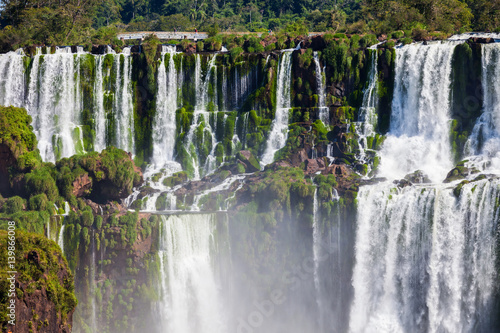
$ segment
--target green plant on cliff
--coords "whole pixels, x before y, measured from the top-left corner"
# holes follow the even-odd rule
[[[32,118],[31,117],[24,108],[18,108],[11,106],[8,107],[0,106],[0,146],[5,145],[10,151],[14,158],[18,160],[17,167],[20,171],[27,171],[39,166],[41,162],[41,158],[37,149],[37,141],[31,125]]]
[[[53,327],[59,324],[66,326],[71,325],[67,321],[68,315],[74,311],[77,304],[77,300],[74,294],[74,287],[73,276],[68,267],[65,259],[56,243],[40,235],[31,234],[17,229],[16,234],[16,248],[14,252],[16,264],[18,286],[16,290],[20,302],[33,302],[32,296],[35,291],[40,292],[36,302],[46,302],[45,308],[49,310],[53,309],[56,314],[52,317],[47,317],[48,313],[38,313],[34,312],[26,315],[31,315],[34,320],[36,315],[48,318],[48,324]],[[0,320],[3,331],[5,330],[7,322],[6,316],[7,312],[8,296],[9,287],[6,273],[2,270],[0,282]],[[0,231],[0,245],[3,249],[7,249],[9,240],[7,231]],[[7,267],[8,251],[1,251],[0,256],[0,263],[1,267]],[[17,329],[22,330],[27,324],[28,320],[17,322]],[[17,315],[22,316],[20,307]]]

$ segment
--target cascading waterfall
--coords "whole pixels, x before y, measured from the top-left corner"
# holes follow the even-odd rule
[[[272,163],[274,159],[274,155],[279,149],[283,148],[286,142],[288,131],[288,126],[289,110],[291,106],[291,78],[292,54],[293,50],[284,50],[281,56],[277,78],[276,103],[276,108],[275,117],[271,124],[272,128],[267,141],[266,149],[261,159],[261,164],[266,165]]]
[[[326,96],[324,81],[324,68],[321,66],[317,50],[313,54],[316,70],[315,71],[316,80],[317,88],[319,118],[325,125],[329,125],[329,109],[326,105]]]
[[[481,154],[490,159],[493,163],[492,169],[500,170],[500,157],[498,153],[500,150],[500,72],[500,44],[495,43],[482,45],[482,83],[484,98],[482,115],[478,119],[468,140],[465,147],[465,155],[477,155]]]
[[[353,277],[354,299],[351,311],[350,328],[351,332],[455,332],[484,331],[488,326],[488,313],[491,309],[493,285],[495,276],[495,241],[499,213],[496,203],[499,198],[499,181],[484,180],[474,184],[465,185],[458,201],[453,194],[453,189],[441,186],[430,188],[415,186],[399,189],[388,183],[361,188],[358,198],[358,219],[356,247],[356,264]]]
[[[214,234],[216,226],[214,214],[184,214],[180,215],[162,216],[159,250],[161,282],[161,298],[158,304],[158,316],[161,326],[161,331],[166,331],[174,333],[186,333],[193,332],[201,333],[222,332],[226,331],[222,301],[213,264],[214,258],[214,248],[216,248]]]
[[[19,107],[23,105],[24,99],[25,78],[24,73],[24,54],[22,50],[18,50],[18,51],[0,55],[0,105],[9,106],[11,105]]]
[[[94,88],[94,97],[95,119],[95,135],[94,150],[99,152],[106,148],[106,115],[104,105],[104,84],[103,65],[105,56],[97,56],[96,59]]]
[[[321,327],[323,320],[324,307],[322,301],[321,292],[322,292],[320,283],[319,278],[319,269],[320,261],[319,257],[320,247],[320,235],[318,211],[318,199],[317,188],[315,188],[313,203],[313,246],[314,268],[314,283],[316,295],[316,301],[319,315],[319,319],[320,331],[323,331],[323,328]]]
[[[28,59],[21,50],[0,55],[0,72],[5,80],[0,81],[0,104],[26,108],[33,119],[32,125],[37,136],[39,150],[44,161],[55,161],[61,158],[84,152],[82,116],[83,110],[83,89],[81,85],[82,79],[93,80],[92,95],[92,103],[95,135],[94,150],[101,151],[108,143],[128,151],[134,151],[133,132],[133,99],[131,79],[132,70],[130,48],[125,48],[122,54],[116,54],[108,48],[108,55],[95,56],[95,73],[90,77],[81,77],[83,60],[88,62],[87,55],[81,47],[77,47],[77,53],[72,53],[71,47],[57,47],[54,54],[42,54],[42,49],[38,47],[29,67],[29,72],[25,72],[25,63]],[[114,141],[107,137],[107,112],[111,112],[115,125]],[[112,68],[104,69],[106,56],[112,57]],[[105,109],[106,100],[112,100],[110,111]],[[116,81],[109,82],[112,75]]]
[[[33,120],[34,129],[38,140],[38,146],[43,160],[54,161],[62,157],[73,156],[76,152],[73,132],[80,121],[81,109],[81,93],[77,84],[80,80],[79,61],[81,53],[73,54],[70,47],[65,48],[57,48],[55,54],[35,55],[30,75],[30,88],[26,107]]]
[[[131,76],[132,76],[132,59],[130,55],[131,49],[129,47],[124,48],[122,53],[114,58],[116,71],[116,87],[113,107],[116,123],[116,130],[115,145],[119,148],[129,152],[134,152],[134,143],[133,139],[134,133],[133,102]]]
[[[167,162],[173,160],[173,154],[175,146],[176,132],[176,120],[175,116],[177,108],[177,72],[174,61],[174,57],[176,54],[176,46],[163,46],[162,51],[162,60],[159,66],[157,84],[158,86],[156,115],[153,127],[153,160],[156,165],[162,166]],[[165,60],[168,56],[168,62]]]
[[[63,224],[60,229],[57,242],[58,242],[59,247],[61,248],[61,251],[64,255],[64,233],[65,225]]]
[[[363,163],[368,163],[368,160],[366,152],[371,147],[368,147],[368,138],[375,136],[377,123],[377,112],[376,108],[377,100],[377,87],[378,83],[377,72],[377,68],[378,54],[376,49],[370,51],[371,59],[369,74],[369,83],[364,92],[362,105],[360,109],[359,117],[359,121],[357,122],[355,127],[358,138],[358,146],[359,152],[356,158]]]
[[[432,181],[442,181],[452,166],[451,157],[451,148],[449,132],[451,81],[451,64],[453,52],[457,44],[452,42],[443,42],[426,45],[412,44],[396,49],[395,81],[390,130],[380,153],[381,161],[380,175],[389,178],[400,178],[416,170],[421,170],[429,176]]]
[[[351,306],[349,330],[355,332],[452,332],[490,331],[492,322],[496,274],[496,250],[499,214],[497,203],[500,199],[500,180],[493,178],[464,184],[457,193],[456,184],[414,185],[401,188],[390,182],[361,187],[358,195],[355,255],[356,262],[353,273],[354,298]],[[456,42],[446,42],[427,45],[415,44],[397,49],[395,86],[390,131],[382,149],[379,173],[391,180],[416,170],[422,170],[435,182],[441,182],[452,166],[449,137],[451,59]],[[474,155],[482,152],[474,142],[479,132],[494,134],[495,127],[492,115],[487,114],[479,119],[468,145]],[[489,53],[485,51],[483,85],[496,70],[490,64]],[[485,94],[485,112],[489,114],[488,103],[493,103],[494,89],[487,88]],[[489,131],[481,131],[480,126],[489,127]]]

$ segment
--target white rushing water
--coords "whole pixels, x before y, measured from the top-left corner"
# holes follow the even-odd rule
[[[95,133],[94,150],[99,152],[106,148],[106,114],[104,106],[104,78],[105,74],[103,72],[104,60],[105,56],[97,56],[95,60],[96,62],[95,68],[94,95],[95,121]],[[109,72],[105,75],[109,77]]]
[[[81,54],[74,55],[69,47],[64,48],[57,48],[55,54],[35,55],[30,75],[30,88],[26,105],[28,112],[33,118],[33,127],[38,140],[38,146],[43,160],[54,161],[59,158],[73,156],[76,152],[73,137],[73,131],[80,122],[81,110],[81,92],[79,88],[80,75],[79,58]]]
[[[225,332],[225,324],[224,313],[216,274],[213,265],[214,234],[216,226],[215,216],[211,214],[186,214],[175,216],[162,216],[159,251],[161,282],[161,299],[158,305],[158,314],[161,324],[161,331],[175,333],[200,333]]]
[[[114,61],[115,61],[114,65],[116,69],[115,96],[114,94],[113,114],[115,118],[116,128],[115,144],[119,148],[129,152],[134,152],[134,128],[133,105],[132,84],[131,80],[132,72],[132,58],[130,55],[131,50],[129,46],[123,49],[122,54],[115,56]]]
[[[329,109],[326,105],[326,92],[324,83],[325,79],[324,67],[321,66],[317,50],[313,52],[313,56],[315,64],[315,74],[317,87],[319,118],[325,125],[329,125]]]
[[[493,178],[464,185],[459,196],[455,196],[454,185],[437,184],[424,186],[416,185],[399,188],[390,182],[361,187],[358,195],[355,255],[355,263],[352,280],[354,295],[350,313],[349,332],[453,332],[490,331],[496,277],[496,237],[499,214],[497,203],[500,198],[500,181]],[[452,167],[449,137],[451,80],[451,59],[456,43],[445,42],[427,45],[415,44],[397,49],[395,86],[390,131],[382,149],[379,174],[393,180],[416,170],[423,170],[435,183],[440,183]],[[497,79],[497,46],[483,46],[483,85],[485,89],[484,113],[478,121],[467,145],[470,153],[488,155],[496,140],[496,106],[500,92],[494,83]]]
[[[407,174],[421,169],[434,182],[441,182],[452,167],[451,154],[451,148],[449,132],[451,83],[451,62],[456,43],[444,42],[426,45],[418,44],[407,45],[396,50],[395,81],[390,130],[380,153],[381,159],[380,176],[392,179],[403,177]]]
[[[24,91],[25,85],[24,66],[24,54],[22,50],[18,50],[18,51],[0,55],[0,105],[7,106],[14,106],[19,107],[23,106],[25,92]]]
[[[61,248],[61,251],[64,255],[64,233],[65,225],[63,224],[60,229],[57,242],[58,242],[59,247]]]
[[[261,160],[261,164],[264,166],[273,162],[275,152],[284,147],[286,142],[288,132],[289,112],[291,105],[291,84],[292,54],[293,50],[285,50],[282,53],[278,67],[276,97],[276,106],[275,117],[272,122],[271,127],[271,131],[267,140],[266,148]]]
[[[106,55],[93,57],[95,61],[95,70],[91,77],[81,77],[83,59],[87,60],[87,55],[81,47],[77,47],[77,53],[72,53],[71,47],[56,47],[54,54],[42,54],[41,48],[36,48],[36,53],[31,60],[29,71],[25,73],[24,64],[28,59],[21,51],[0,54],[0,71],[2,79],[0,83],[0,104],[25,107],[33,119],[32,125],[37,136],[39,150],[44,161],[55,161],[61,158],[84,152],[83,147],[83,89],[81,85],[82,79],[93,79],[93,118],[95,122],[95,133],[94,150],[100,151],[106,147],[107,142],[127,151],[134,152],[133,130],[134,126],[132,84],[131,80],[132,70],[132,59],[129,48],[125,48],[121,54],[116,54],[111,50],[107,51],[112,58],[112,66],[105,71],[104,64]],[[114,140],[107,138],[107,119],[114,119]],[[112,101],[108,111],[105,107],[107,98]],[[109,83],[112,71],[116,80]]]
[[[163,46],[162,53],[162,59],[158,69],[157,84],[157,91],[156,114],[153,126],[153,160],[156,165],[160,166],[173,159],[173,155],[175,146],[176,132],[177,88],[177,72],[174,61],[174,57],[176,54],[176,46]],[[168,61],[164,60],[168,57]]]
[[[425,188],[413,186],[397,190],[392,183],[364,187],[359,191],[356,248],[356,264],[353,275],[354,299],[351,311],[350,332],[468,332],[488,327],[487,318],[491,307],[495,276],[495,236],[499,210],[494,206],[499,197],[500,182],[485,180],[477,183],[464,185],[459,201],[454,196],[451,188],[441,187]]]
[[[358,146],[359,152],[356,158],[362,163],[367,163],[369,167],[368,173],[370,170],[370,165],[367,156],[367,150],[372,149],[368,145],[368,138],[375,136],[377,123],[377,105],[378,101],[377,90],[378,80],[377,69],[378,55],[377,50],[371,50],[370,53],[371,59],[370,64],[370,68],[368,76],[368,86],[364,92],[362,105],[359,111],[359,119],[355,126],[357,137],[358,135]]]
[[[316,187],[315,189],[313,201],[313,247],[314,269],[314,284],[316,295],[315,297],[318,309],[319,317],[319,321],[320,329],[322,330],[321,324],[323,323],[324,305],[322,304],[322,300],[320,280],[319,274],[320,256],[320,251],[321,233],[319,225],[318,206],[318,190]]]

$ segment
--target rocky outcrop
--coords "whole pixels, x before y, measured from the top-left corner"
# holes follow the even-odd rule
[[[73,189],[72,193],[77,197],[83,197],[87,195],[91,192],[93,182],[91,177],[89,177],[88,173],[85,173],[85,174],[77,176],[73,183],[72,182]]]
[[[243,150],[238,153],[237,157],[239,161],[243,164],[245,168],[245,172],[255,172],[260,170],[260,165],[258,161],[249,150]]]
[[[453,169],[449,172],[446,178],[443,182],[448,183],[459,180],[464,179],[474,174],[478,174],[480,171],[476,168],[473,166],[466,165],[468,161],[462,161]]]

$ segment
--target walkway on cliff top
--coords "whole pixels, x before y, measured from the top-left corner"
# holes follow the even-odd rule
[[[140,32],[132,32],[118,33],[117,38],[126,40],[135,39],[142,39],[149,35],[153,34],[157,36],[160,40],[170,40],[168,39],[177,40],[187,39],[192,40],[199,40],[208,38],[208,32],[197,32],[199,33],[192,32],[188,32],[148,31],[144,31]],[[251,34],[260,36],[264,33],[260,32],[224,32],[221,34],[231,35],[229,34],[242,35],[249,35]],[[310,32],[308,36],[313,36],[322,34],[324,33],[318,32]]]

